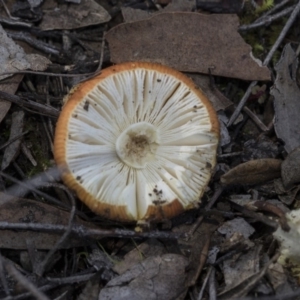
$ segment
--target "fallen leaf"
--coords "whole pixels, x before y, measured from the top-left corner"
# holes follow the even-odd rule
[[[26,54],[22,47],[15,43],[12,39],[8,37],[1,25],[0,26],[0,57],[1,73],[10,72],[20,71],[24,70],[29,69],[37,71],[42,71],[46,69],[49,64],[52,62],[45,57],[35,54]],[[6,75],[0,75],[1,84],[0,85],[0,91],[2,91],[10,94],[14,94],[18,88],[19,84],[23,78],[23,75],[18,74],[11,78],[11,74]],[[4,100],[0,100],[0,123],[1,123],[11,106],[11,102]]]
[[[146,258],[153,256],[156,256],[166,254],[166,250],[163,244],[157,240],[155,239],[148,239],[143,243],[139,245],[131,251],[129,252],[125,255],[123,260],[115,264],[113,268],[113,270],[119,274],[122,274],[133,266],[139,262],[140,262]]]
[[[15,223],[41,223],[47,225],[62,225],[66,226],[68,224],[69,216],[69,212],[60,209],[44,203],[26,199],[18,198],[13,198],[0,205],[0,222]],[[56,242],[60,239],[62,234],[30,231],[1,230],[0,248],[17,249],[27,249],[27,240],[32,240],[36,249],[52,249]],[[69,238],[62,247],[69,248],[86,245],[86,241],[82,239]],[[76,217],[74,223],[78,225],[87,225],[87,223]],[[2,198],[6,195],[0,192],[0,198]]]
[[[17,139],[17,140],[8,145],[5,150],[4,153],[1,166],[1,170],[2,170],[6,169],[19,153],[21,145],[22,139]],[[24,111],[17,111],[12,113],[12,124],[10,130],[10,135],[9,140],[11,140],[22,133],[23,132],[24,122]]]
[[[20,71],[30,69],[37,71],[45,70],[48,65],[51,64],[51,61],[47,59],[47,58],[37,54],[26,54],[22,47],[15,43],[12,39],[8,37],[2,26],[0,24],[0,57],[1,73],[10,72]],[[11,76],[11,74],[7,75],[0,75],[0,80]]]
[[[275,68],[277,73],[275,83],[271,90],[271,93],[274,97],[275,120],[274,125],[277,136],[280,139],[285,143],[285,149],[288,153],[300,145],[300,100],[299,102],[300,94],[300,90],[295,80],[298,63],[297,56],[290,44],[287,44],[284,49],[281,57]]]
[[[260,253],[257,248],[258,247],[254,247],[245,253],[241,253],[239,257],[235,257],[225,260],[222,266],[226,287],[223,292],[231,290],[234,287],[246,280],[251,276],[255,275],[259,270],[259,257]]]
[[[210,241],[214,232],[215,232],[219,225],[219,223],[223,221],[222,217],[218,216],[215,216],[210,219],[210,222],[203,221],[188,239],[182,238],[178,240],[178,245],[180,252],[186,255],[189,259],[189,263],[186,281],[185,280],[185,285],[186,289],[183,291],[182,296],[188,292],[188,287],[195,285],[204,266],[205,265],[210,245]],[[174,227],[172,231],[176,233],[188,233],[191,229],[191,224],[182,224],[182,225]],[[185,299],[184,297],[179,299]]]
[[[185,11],[190,12],[194,9],[196,8],[196,1],[194,0],[172,0],[172,2],[166,6],[163,10],[165,12],[172,12],[179,11],[183,12]]]
[[[121,9],[123,18],[125,22],[132,22],[146,19],[151,17],[153,15],[148,11],[143,10],[139,9],[135,9],[130,7],[122,7]]]
[[[223,225],[218,228],[218,232],[226,236],[226,238],[230,238],[234,233],[238,233],[242,235],[243,235],[244,238],[249,238],[255,231],[255,229],[247,222],[242,218],[235,218],[235,219],[225,222]]]
[[[174,13],[163,13],[155,15],[148,19],[119,25],[111,29],[106,35],[111,53],[111,58],[112,62],[117,63],[128,61],[147,61],[160,63],[172,67],[181,71],[206,73],[210,70],[213,75],[217,75],[238,78],[246,80],[270,80],[270,72],[267,67],[262,67],[258,60],[253,58],[251,54],[251,47],[247,45],[237,31],[239,23],[237,15],[208,15],[196,13],[182,12],[176,12]]]
[[[294,183],[299,183],[300,181],[300,167],[299,169],[300,163],[300,147],[298,147],[288,154],[288,155],[285,159],[282,164],[281,170],[281,174],[284,185],[287,189],[292,187]]]
[[[162,299],[167,300],[176,298],[184,288],[184,284],[186,276],[186,268],[188,264],[188,259],[182,255],[174,254],[164,254],[166,255],[150,257],[135,265],[123,274],[112,279],[101,291],[98,298],[102,300],[143,299]]]
[[[252,160],[241,164],[235,167],[223,175],[221,177],[221,183],[227,185],[231,185],[231,184],[235,185],[239,184],[246,185],[251,185],[260,184],[273,179],[280,177],[281,171],[281,165],[282,161],[277,159],[265,158],[267,159],[262,159]]]
[[[121,11],[125,22],[132,22],[146,19],[151,17],[156,14],[164,13],[165,12],[186,11],[191,12],[195,7],[196,6],[195,1],[185,0],[173,0],[170,4],[163,9],[158,11],[152,12],[147,11],[139,9],[135,9],[130,7],[122,7]]]
[[[42,20],[39,25],[40,29],[45,30],[55,30],[53,29],[66,30],[75,29],[93,25],[101,24],[109,21],[111,18],[108,12],[101,6],[93,0],[82,0],[80,4],[60,4],[56,2],[45,1],[46,9],[44,9],[44,15]]]

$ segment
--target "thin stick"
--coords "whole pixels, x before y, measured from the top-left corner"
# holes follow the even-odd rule
[[[72,229],[72,227],[76,211],[76,207],[75,200],[72,194],[67,190],[66,191],[67,193],[71,202],[72,206],[70,213],[68,225],[66,230],[59,240],[57,242],[53,248],[48,252],[45,258],[39,265],[36,272],[38,276],[42,276],[44,272],[55,252],[56,251],[61,248],[61,247],[71,233]]]
[[[23,132],[12,138],[2,145],[0,146],[0,150],[4,149],[5,148],[11,144],[12,143],[19,139],[28,133],[30,131],[26,130],[28,131]]]
[[[255,22],[257,22],[272,14],[279,9],[285,5],[292,0],[282,0],[281,2],[275,5],[270,9],[266,11],[263,15],[258,18]]]
[[[30,281],[18,271],[16,269],[12,264],[5,261],[4,261],[2,257],[1,258],[1,259],[3,262],[5,268],[9,274],[10,275],[22,286],[28,291],[30,292],[32,296],[39,300],[50,300],[45,294],[38,290],[38,288]]]
[[[284,38],[290,28],[295,20],[300,10],[300,0],[298,2],[298,3],[293,11],[281,32],[276,41],[269,52],[263,63],[264,66],[267,66],[272,58],[275,52]],[[249,86],[240,102],[236,108],[229,121],[227,125],[228,127],[232,125],[239,115],[245,104],[251,92],[253,87],[257,84],[257,81],[253,81]]]
[[[268,26],[269,25],[274,21],[288,14],[295,9],[296,6],[294,5],[292,6],[291,6],[278,13],[264,18],[259,21],[255,21],[254,23],[246,25],[243,25],[239,27],[239,31],[245,31],[253,29],[264,26]]]
[[[187,234],[181,233],[175,233],[167,231],[138,232],[132,230],[118,229],[100,229],[89,228],[83,225],[73,224],[72,227],[71,233],[80,238],[84,238],[101,239],[105,237],[130,238],[149,238],[170,239],[174,239],[185,238]],[[63,225],[59,225],[36,223],[12,223],[4,221],[0,223],[0,230],[27,230],[36,232],[57,233],[63,233],[68,230],[68,226]]]
[[[268,131],[268,127],[252,112],[249,108],[245,106],[243,109],[243,110],[253,121],[260,129],[260,130],[264,132]]]
[[[59,116],[59,111],[53,107],[49,106],[29,100],[25,100],[20,97],[16,95],[14,95],[1,91],[0,92],[0,98],[16,104],[26,109],[33,110],[34,113],[37,113],[49,116],[49,117],[56,118]]]

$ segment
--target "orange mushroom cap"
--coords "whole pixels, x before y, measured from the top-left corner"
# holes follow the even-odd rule
[[[54,154],[56,162],[63,171],[62,177],[65,184],[75,191],[80,199],[94,212],[107,218],[122,221],[153,220],[157,221],[175,216],[187,209],[197,206],[211,177],[211,172],[216,163],[216,153],[219,137],[219,126],[216,114],[209,101],[190,79],[183,74],[168,67],[154,63],[130,62],[113,66],[103,70],[100,75],[82,83],[71,90],[57,123],[54,144]]]

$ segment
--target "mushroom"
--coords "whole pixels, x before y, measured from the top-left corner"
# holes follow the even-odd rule
[[[173,217],[187,209],[197,207],[210,179],[212,170],[216,163],[216,153],[219,137],[219,127],[216,114],[209,101],[190,79],[183,74],[163,65],[141,62],[132,62],[116,65],[103,70],[101,74],[80,84],[70,91],[57,123],[54,145],[54,154],[57,165],[63,169],[62,178],[65,184],[75,191],[80,199],[94,212],[107,218],[122,221],[152,220],[157,221]]]

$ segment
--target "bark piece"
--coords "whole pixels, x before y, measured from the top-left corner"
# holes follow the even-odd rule
[[[213,75],[217,75],[238,78],[246,80],[270,80],[270,73],[267,67],[262,67],[259,61],[253,58],[251,51],[251,47],[247,45],[237,31],[238,27],[238,17],[234,15],[206,15],[197,13],[181,12],[174,12],[172,13],[162,13],[145,20],[122,24],[113,28],[106,34],[106,38],[109,44],[111,55],[111,60],[115,63],[120,63],[126,61],[142,61],[155,62],[170,66],[181,71],[201,73],[209,73],[209,69]]]
[[[285,142],[285,149],[288,153],[300,145],[300,120],[299,116],[300,108],[300,90],[295,80],[298,61],[296,54],[289,43],[287,44],[284,49],[280,60],[275,67],[277,74],[274,86],[271,90],[271,93],[274,97],[275,119],[274,125],[277,136],[280,139]]]

